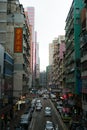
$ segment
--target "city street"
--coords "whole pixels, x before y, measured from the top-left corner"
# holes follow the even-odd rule
[[[64,0],[43,0],[38,2],[37,0],[0,0],[0,130],[87,130],[87,0],[67,0],[64,4]]]
[[[27,130],[45,130],[45,124],[47,120],[50,121],[52,121],[54,123],[55,127],[56,130],[66,130],[66,128],[64,124],[61,120],[60,116],[56,110],[53,104],[50,100],[51,99],[41,99],[43,107],[41,110],[42,111],[34,111],[32,120],[30,126],[29,124],[29,129]],[[52,111],[52,116],[50,117],[45,117],[45,112],[44,111],[45,107],[51,107]]]

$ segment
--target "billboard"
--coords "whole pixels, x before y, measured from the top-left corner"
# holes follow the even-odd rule
[[[23,35],[23,29],[19,27],[20,28],[15,28],[14,33],[14,53],[22,53],[22,49]]]

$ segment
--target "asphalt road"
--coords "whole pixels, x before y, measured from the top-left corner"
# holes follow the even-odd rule
[[[50,100],[51,99],[42,99],[41,97],[41,100],[43,107],[41,111],[34,111],[32,120],[30,126],[29,124],[29,129],[27,130],[45,130],[45,124],[47,120],[51,121],[55,124],[56,130],[67,130],[66,126],[65,126],[60,117],[60,116],[55,108],[53,104]],[[52,109],[52,117],[45,117],[44,112],[44,110],[46,106],[50,106]]]

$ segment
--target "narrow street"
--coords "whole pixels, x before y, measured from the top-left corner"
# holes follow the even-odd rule
[[[43,100],[45,99],[41,99],[43,106],[43,107],[41,111],[34,111],[32,120],[28,130],[44,130],[45,129],[45,125],[46,121],[52,121],[54,123],[56,130],[67,130],[67,129],[65,125],[62,121],[60,116],[55,108],[53,104],[50,100],[51,99]],[[52,111],[52,117],[45,117],[45,111],[44,113],[45,107],[51,107]]]
[[[66,0],[64,4],[64,0],[39,0],[0,0],[0,130],[87,130],[87,0]],[[36,101],[33,104],[32,101]]]

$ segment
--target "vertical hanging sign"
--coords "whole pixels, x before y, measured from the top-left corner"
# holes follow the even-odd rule
[[[14,33],[14,53],[22,53],[22,49],[23,35],[23,29],[21,28],[15,28]]]

